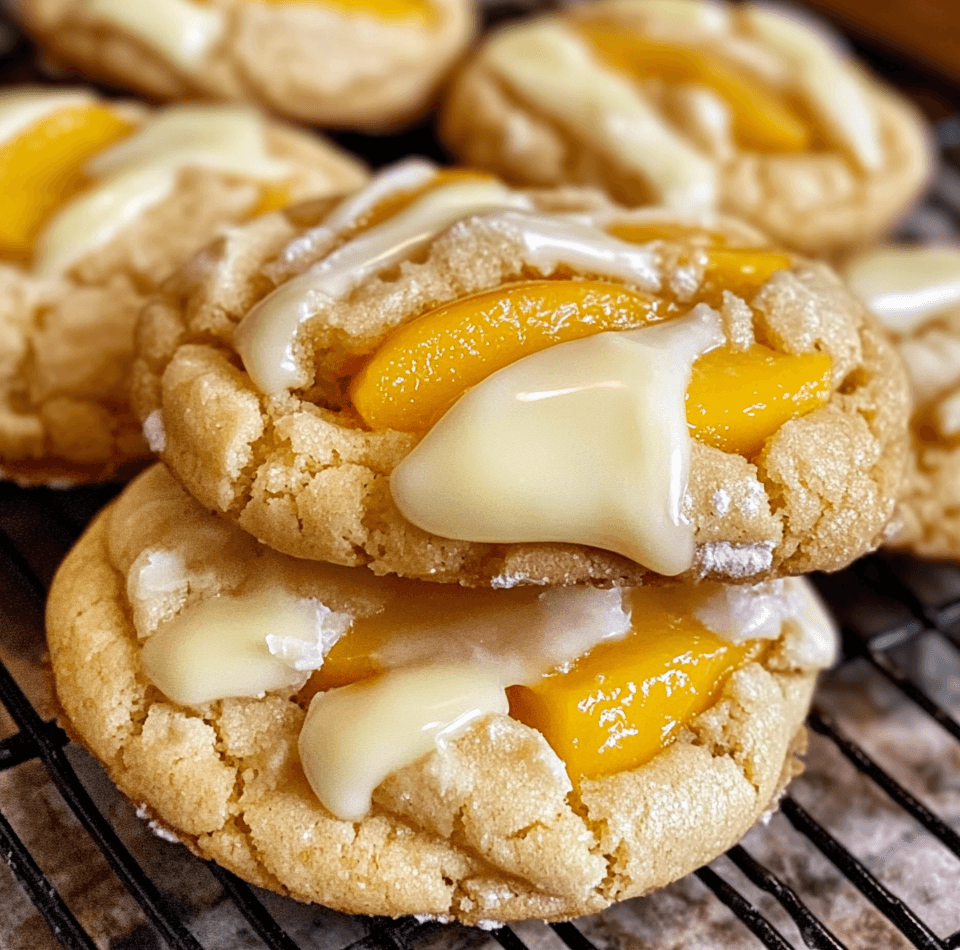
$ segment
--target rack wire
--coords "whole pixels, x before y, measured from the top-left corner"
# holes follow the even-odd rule
[[[960,568],[926,565],[898,556],[873,554],[841,574],[816,579],[819,588],[839,620],[846,664],[866,664],[955,743],[960,743],[960,721],[920,683],[900,657],[902,646],[932,636],[950,650],[960,650]],[[203,944],[190,930],[181,908],[130,851],[92,796],[67,753],[68,738],[55,721],[42,718],[8,666],[0,661],[0,699],[17,730],[0,742],[0,775],[35,761],[42,764],[55,788],[119,880],[142,909],[151,938],[129,946],[156,946],[158,937],[170,950],[201,950]],[[117,491],[108,487],[62,492],[0,484],[0,634],[11,635],[11,626],[27,629],[13,638],[42,637],[42,606],[54,567],[78,537],[89,517]],[[789,941],[773,918],[727,875],[710,865],[695,872],[698,880],[762,946],[776,950],[842,950],[847,946],[811,908],[801,889],[783,878],[740,844],[727,853],[730,862],[753,886],[774,899],[795,926],[802,944]],[[927,950],[960,949],[960,931],[939,937],[910,903],[897,896],[791,794],[780,800],[781,812],[795,832],[824,857],[913,946]],[[960,832],[920,800],[849,735],[842,722],[816,707],[807,721],[811,731],[834,748],[869,783],[959,860]],[[96,945],[4,813],[9,804],[0,800],[0,854],[58,942],[69,950],[89,950]],[[299,946],[253,888],[211,862],[207,868],[262,945],[270,950],[296,950]],[[349,950],[410,950],[442,935],[448,924],[414,919],[364,918]],[[947,114],[937,125],[947,162],[945,175],[934,186],[926,212],[954,233],[960,233],[960,164],[950,150],[960,142],[960,116]],[[428,131],[420,129],[370,153],[370,143],[359,136],[343,136],[347,143],[383,161],[400,152],[434,148]],[[0,77],[9,81],[33,78],[33,51],[25,40],[14,38],[0,60]],[[902,85],[939,88],[936,80],[873,52],[872,61]],[[552,924],[553,936],[569,950],[597,950],[597,945],[576,922]],[[488,932],[490,938],[506,950],[530,950],[518,928],[504,926]],[[527,5],[517,2],[502,15],[521,13]],[[924,224],[907,226],[906,235],[924,233]],[[323,931],[313,937],[323,946]]]

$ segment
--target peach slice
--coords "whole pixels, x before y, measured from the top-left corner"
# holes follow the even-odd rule
[[[728,103],[732,110],[734,136],[742,148],[763,152],[798,152],[811,146],[811,130],[789,104],[740,74],[736,69],[708,50],[680,46],[646,37],[606,24],[579,23],[575,27],[590,44],[601,60],[618,71],[638,80],[657,78],[672,83],[690,83],[709,87]]]
[[[689,611],[690,593],[666,588],[642,588],[632,592],[633,630],[621,641],[602,643],[578,660],[570,671],[548,674],[535,685],[509,687],[510,716],[541,732],[567,767],[572,778],[595,777],[635,768],[648,761],[677,738],[684,726],[715,702],[730,672],[761,653],[762,645],[756,641],[735,645],[706,629]]]
[[[130,133],[134,125],[100,104],[67,107],[46,117],[0,147],[0,256],[18,260],[29,258],[34,240],[48,218],[65,201],[80,191],[90,181],[83,171],[87,162],[100,151]]]
[[[435,6],[425,0],[371,0],[258,0],[272,5],[283,4],[311,4],[327,7],[345,14],[364,15],[377,19],[388,20],[411,20],[427,23],[435,23],[438,18],[438,12]]]

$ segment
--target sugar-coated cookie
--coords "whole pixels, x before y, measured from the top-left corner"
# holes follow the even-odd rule
[[[14,0],[15,13],[52,59],[88,75],[167,101],[201,97],[250,102],[297,120],[325,126],[378,129],[404,122],[426,109],[443,77],[474,31],[474,12],[469,0],[192,0]]]
[[[929,177],[933,157],[923,119],[896,93],[865,73],[823,23],[761,3],[729,4],[721,0],[604,0],[570,6],[564,13],[512,24],[492,36],[456,75],[442,112],[441,134],[461,162],[488,169],[522,185],[592,184],[627,205],[666,204],[676,208],[715,208],[750,221],[781,244],[813,256],[833,257],[870,243],[906,209]]]
[[[845,272],[850,286],[873,311],[889,332],[906,364],[914,402],[911,424],[912,450],[905,489],[889,543],[930,557],[960,558],[960,337],[960,248],[947,246],[885,246],[850,260]]]
[[[135,317],[150,293],[197,249],[230,226],[245,222],[261,211],[307,197],[341,193],[357,187],[366,177],[361,163],[318,138],[267,120],[246,106],[184,106],[155,111],[125,102],[106,103],[83,89],[51,90],[24,88],[0,95],[0,469],[5,477],[24,483],[68,484],[111,477],[150,454],[137,421],[127,406]]]
[[[54,674],[68,729],[94,752],[123,791],[193,850],[263,887],[351,912],[438,915],[468,922],[571,917],[662,885],[707,862],[735,842],[769,807],[792,774],[816,670],[830,662],[836,645],[833,626],[804,580],[791,579],[750,587],[477,591],[394,578],[280,555],[190,499],[160,465],[142,474],[94,523],[57,573],[48,605],[48,633]],[[534,709],[538,695],[548,713],[587,688],[583,664],[605,667],[612,655],[618,663],[595,683],[633,682],[637,703],[612,701],[619,714],[582,716],[574,730],[593,756],[578,761],[558,728]],[[580,660],[544,677],[541,670],[587,651]],[[611,705],[610,690],[599,690],[593,709]]]
[[[194,496],[276,549],[298,556],[470,586],[532,584],[637,584],[656,576],[745,581],[842,566],[878,543],[899,490],[906,451],[907,387],[902,367],[878,326],[827,267],[772,249],[754,230],[731,220],[615,208],[588,192],[518,192],[475,174],[410,162],[386,172],[326,216],[282,212],[233,231],[169,282],[141,317],[132,399],[155,449]]]

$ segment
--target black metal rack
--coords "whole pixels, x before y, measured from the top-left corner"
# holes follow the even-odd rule
[[[816,580],[842,627],[845,664],[865,664],[955,744],[960,744],[960,721],[916,676],[903,649],[923,638],[934,638],[948,649],[960,652],[960,567],[924,564],[898,556],[882,554],[867,558],[841,574]],[[141,907],[145,921],[127,949],[164,945],[175,950],[200,950],[204,945],[186,924],[183,908],[168,895],[167,882],[156,883],[97,804],[67,753],[68,738],[55,722],[42,718],[7,665],[0,662],[0,699],[17,730],[0,742],[0,775],[40,761],[54,787],[128,893]],[[60,492],[44,488],[27,490],[0,483],[0,642],[28,655],[42,642],[43,603],[52,572],[94,512],[117,491],[106,487]],[[880,946],[875,943],[845,944],[813,910],[800,882],[792,885],[741,844],[728,851],[729,861],[758,892],[770,896],[796,928],[800,942],[790,942],[767,905],[748,894],[737,878],[712,866],[696,871],[696,877],[764,947],[782,950],[804,946],[816,950]],[[910,945],[927,950],[960,949],[960,931],[939,936],[911,904],[896,894],[791,794],[780,801],[781,814],[809,848],[819,852]],[[819,740],[830,744],[869,783],[960,861],[960,831],[929,808],[850,736],[839,717],[815,708],[807,723]],[[5,815],[11,802],[0,801],[0,850],[14,876],[59,943],[70,950],[90,950],[100,935],[87,932]],[[503,927],[484,934],[434,921],[370,918],[359,920],[350,950],[412,950],[457,931],[451,942],[491,939],[507,950],[527,950],[531,943],[514,927]],[[211,862],[209,870],[261,946],[276,950],[296,950],[301,944],[288,933],[257,891]],[[955,234],[960,232],[960,189],[954,189],[960,167],[946,152],[957,143],[958,117],[948,116],[940,124],[949,177],[934,186],[926,213]],[[30,45],[15,39],[0,62],[0,75],[9,82],[34,77]],[[575,922],[552,925],[554,943],[576,950],[596,950],[598,943],[583,932],[591,929]],[[429,132],[422,129],[378,146],[374,159],[430,144]],[[879,60],[880,69],[913,86],[924,74]],[[905,235],[922,234],[927,227],[922,220],[907,225]],[[311,936],[312,945],[327,946],[322,928]],[[362,137],[344,137],[351,146],[365,146]],[[4,915],[0,912],[0,945],[4,945]]]

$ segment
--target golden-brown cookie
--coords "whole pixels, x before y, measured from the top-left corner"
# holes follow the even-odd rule
[[[889,543],[929,557],[960,558],[960,249],[953,247],[887,246],[868,252],[848,262],[845,273],[851,287],[873,311],[890,334],[906,364],[914,401],[911,429],[912,448],[905,489],[892,529]]]
[[[348,744],[367,713],[348,704],[333,726],[308,735],[327,698],[348,695],[352,686],[319,692],[299,685],[332,662],[336,649],[361,633],[364,618],[387,616],[445,588],[282,556],[200,508],[160,465],[141,475],[95,522],[63,565],[50,592],[48,632],[53,666],[67,727],[101,759],[121,789],[189,847],[263,887],[351,912],[450,916],[470,923],[535,917],[557,919],[592,911],[676,879],[729,847],[765,812],[792,773],[816,669],[831,661],[833,628],[804,585],[795,578],[728,595],[717,587],[704,601],[720,613],[696,613],[703,634],[712,623],[749,640],[741,661],[703,711],[673,730],[670,743],[642,765],[591,778],[570,773],[539,732],[507,716],[502,684],[500,710],[473,718],[420,751],[373,774],[365,767],[372,750]],[[336,750],[345,741],[343,768],[368,796],[359,811],[339,819],[340,804],[322,805],[303,772],[316,747]],[[447,586],[449,595],[507,601],[526,614],[512,642],[543,650],[572,650],[528,623],[531,607],[547,598],[629,601],[621,591],[465,591]],[[420,656],[417,676],[459,656],[460,676],[484,678],[496,651],[474,622],[443,635],[447,657]],[[237,639],[236,623],[216,633],[211,624],[227,610],[265,618],[252,640]],[[406,727],[395,727],[403,694],[394,692],[385,710],[389,740],[408,742]],[[186,629],[187,637],[215,635],[213,652],[175,646]],[[166,677],[163,664],[175,655],[196,675]],[[357,683],[375,691],[397,670]],[[164,694],[182,689],[207,691],[177,701]],[[435,699],[429,690],[412,703],[419,708]],[[301,616],[312,618],[302,636],[295,627]],[[393,662],[411,663],[409,649]]]
[[[587,192],[513,192],[494,181],[412,162],[384,174],[325,218],[279,213],[232,232],[174,278],[141,317],[133,401],[161,457],[198,501],[285,553],[415,577],[473,585],[558,584],[637,584],[656,575],[748,581],[817,569],[836,570],[878,543],[899,490],[906,451],[907,387],[901,366],[879,328],[827,267],[771,249],[752,229],[730,220],[614,208]],[[633,417],[620,404],[596,407],[595,419],[617,420],[600,426],[585,417],[564,433],[565,417],[521,434],[494,421],[487,429],[460,425],[461,407],[531,361],[590,350],[567,374],[620,358],[591,351],[611,340],[640,341],[653,387]],[[424,438],[424,419],[385,421],[358,411],[360,370],[417,317],[447,311],[464,325],[435,345],[455,355],[486,351],[479,376],[511,363],[486,381],[433,361],[439,351],[423,351],[422,369],[388,367],[381,380],[409,382],[415,392],[448,376],[476,384]],[[399,489],[395,472],[451,430],[491,435],[487,446],[472,444],[438,466],[428,459]],[[516,527],[531,504],[545,517],[576,511],[599,513],[588,525]],[[495,528],[455,527],[448,516],[470,510],[504,515]],[[535,355],[521,342],[532,324],[546,325],[549,348]],[[420,488],[417,514],[406,489],[433,465],[434,483]],[[469,308],[479,301],[493,330],[474,333]],[[563,323],[578,336],[600,329],[647,328],[565,342]],[[500,483],[499,455],[521,470]],[[539,439],[559,426],[563,435],[541,451]],[[576,507],[594,481],[604,493]],[[594,394],[613,390],[596,381],[582,384]],[[683,395],[695,361],[686,419]],[[736,441],[757,420],[761,426],[747,441]],[[765,373],[772,389],[749,389]],[[734,414],[710,422],[712,408]],[[472,478],[483,470],[485,496]]]
[[[0,96],[0,400],[0,471],[21,483],[74,483],[111,477],[150,455],[137,421],[127,408],[134,319],[150,293],[197,249],[227,228],[289,201],[350,191],[366,178],[361,163],[316,137],[268,121],[248,107],[187,106],[154,111],[128,103],[104,103],[85,90],[20,89]]]
[[[131,3],[126,0],[17,0],[14,11],[52,59],[88,75],[164,100],[207,98],[250,102],[303,122],[334,127],[381,129],[406,121],[427,108],[441,79],[474,33],[474,14],[469,0],[303,0],[281,3],[258,0],[152,0],[148,3]]]
[[[909,206],[929,176],[933,159],[928,133],[914,109],[851,60],[824,24],[758,4],[733,5],[713,0],[606,0],[572,6],[562,14],[511,25],[491,37],[457,74],[443,109],[441,135],[461,162],[488,169],[524,186],[591,183],[627,205],[667,204],[677,208],[715,207],[754,224],[781,244],[813,256],[833,257],[874,240]]]

